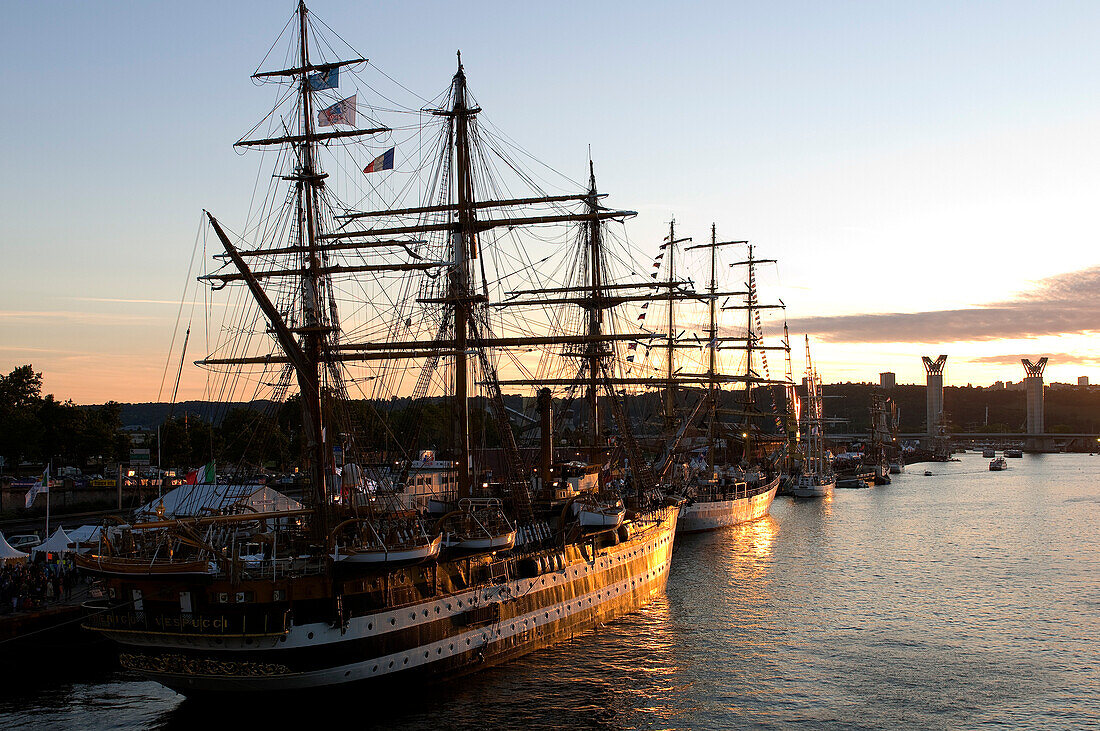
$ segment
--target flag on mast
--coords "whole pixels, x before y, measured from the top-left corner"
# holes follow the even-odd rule
[[[353,96],[343,99],[328,107],[318,111],[318,126],[333,126],[338,124],[355,125],[356,95]]]
[[[41,479],[35,482],[25,496],[25,508],[30,509],[36,498],[39,493],[49,493],[49,473],[47,468],[44,472]]]
[[[392,170],[394,167],[394,160],[395,148],[390,148],[370,162],[363,170],[364,174],[386,170]]]
[[[212,461],[202,468],[189,471],[185,476],[184,483],[188,485],[205,484],[216,484],[215,466]]]
[[[337,88],[339,84],[339,68],[336,67],[308,76],[309,88],[314,91]]]

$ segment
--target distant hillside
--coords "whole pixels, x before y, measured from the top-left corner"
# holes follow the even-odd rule
[[[957,431],[982,431],[986,422],[986,411],[988,407],[988,424],[1010,432],[1024,432],[1026,417],[1025,392],[948,386],[944,390],[944,403],[947,420]],[[1047,389],[1045,396],[1045,420],[1048,431],[1100,433],[1100,389],[1087,388]],[[219,403],[204,401],[187,401],[172,405],[165,403],[121,403],[121,420],[123,425],[154,429],[171,413],[178,417],[189,414],[219,426],[229,410],[240,407],[269,412],[273,404],[269,401]],[[861,432],[869,430],[871,394],[876,387],[869,384],[841,383],[823,386],[825,416],[847,420],[847,425],[836,425],[829,430],[838,432]],[[889,394],[900,407],[901,432],[921,432],[925,430],[926,395],[924,385],[897,385]],[[628,399],[627,407],[633,415],[658,413],[659,409],[651,394]],[[375,405],[380,412],[408,407],[408,398],[398,398]],[[520,396],[508,395],[504,397],[510,408],[523,409]],[[773,400],[768,389],[762,389],[756,399],[766,405]],[[584,404],[574,404],[579,416],[583,416]]]
[[[169,414],[179,417],[186,415],[195,416],[212,423],[216,426],[220,424],[226,413],[234,408],[252,408],[256,410],[266,410],[272,406],[272,402],[268,401],[219,403],[198,400],[181,402],[174,404],[153,402],[145,403],[121,403],[121,422],[126,427],[138,426],[148,429],[154,429],[165,421]]]
[[[947,386],[944,390],[944,405],[945,417],[952,431],[991,431],[1024,432],[1026,425],[1026,392],[984,388]],[[1045,423],[1047,432],[1100,433],[1100,389],[1071,387],[1060,389],[1045,389]],[[832,428],[838,432],[863,432],[869,430],[871,393],[876,387],[868,384],[842,383],[823,386],[825,416],[847,419],[849,425]],[[888,393],[900,407],[900,430],[904,433],[924,432],[926,428],[926,388],[922,385],[898,385]]]

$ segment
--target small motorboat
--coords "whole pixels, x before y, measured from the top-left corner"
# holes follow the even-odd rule
[[[1001,471],[1008,468],[1007,460],[1003,457],[999,457],[990,461],[989,466],[989,471]]]
[[[927,470],[925,471],[924,472],[924,476],[933,476],[933,474],[931,471]]]
[[[852,474],[838,475],[836,479],[836,487],[846,489],[860,489],[870,487],[873,483],[871,478],[858,473]]]

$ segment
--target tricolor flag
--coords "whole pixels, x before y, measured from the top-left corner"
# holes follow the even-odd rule
[[[371,161],[363,170],[364,174],[386,170],[392,170],[394,167],[394,158],[395,148],[391,148]]]
[[[356,95],[347,98],[337,102],[329,107],[318,111],[318,126],[333,126],[339,124],[355,125]]]
[[[338,66],[324,71],[309,75],[308,80],[309,88],[314,91],[337,88],[339,84],[338,76],[339,72]]]
[[[189,471],[185,477],[184,484],[190,485],[203,484],[216,484],[215,464],[212,462],[206,465],[202,468]]]
[[[25,496],[25,508],[30,509],[39,493],[49,493],[49,473],[48,468],[44,472],[41,480],[35,482]]]

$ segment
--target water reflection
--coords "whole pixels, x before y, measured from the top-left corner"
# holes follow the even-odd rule
[[[769,514],[759,520],[734,527],[734,550],[739,555],[755,558],[757,561],[771,558],[773,545],[779,533],[779,524],[774,517]]]

